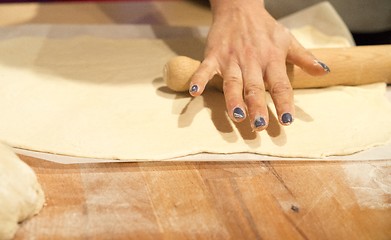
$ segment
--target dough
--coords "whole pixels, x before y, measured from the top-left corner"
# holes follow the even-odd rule
[[[178,95],[167,88],[162,79],[162,68],[169,59],[178,54],[185,55],[183,49],[198,52],[200,48],[190,40],[113,39],[97,37],[77,37],[66,39],[24,37],[0,41],[0,110],[0,139],[15,147],[44,152],[74,156],[97,158],[133,160],[161,160],[203,152],[220,153],[247,152],[286,157],[303,157],[316,158],[331,155],[351,154],[387,142],[391,136],[391,105],[384,96],[385,84],[378,84],[356,87],[334,87],[322,89],[295,90],[296,120],[291,126],[283,127],[278,124],[270,97],[268,101],[271,114],[269,128],[261,133],[252,132],[248,122],[237,124],[232,123],[226,113],[223,94],[210,90],[201,97],[193,98],[186,93]],[[312,37],[302,41],[314,44]]]
[[[40,185],[32,169],[15,155],[10,148],[0,143],[0,227],[0,239],[12,239],[18,227],[18,223],[38,213],[44,205],[44,195]]]

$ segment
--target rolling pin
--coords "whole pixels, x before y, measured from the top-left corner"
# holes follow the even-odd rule
[[[298,67],[291,64],[287,64],[287,73],[293,88],[299,89],[302,88],[316,88],[340,85],[355,85],[368,84],[378,82],[382,82],[391,83],[391,45],[378,45],[374,46],[364,46],[344,48],[311,49],[312,53],[328,65],[331,70],[329,74],[319,77],[312,76],[306,73]],[[165,82],[170,89],[177,92],[184,92],[189,90],[190,79],[200,64],[199,61],[183,56],[177,56],[168,61],[164,67],[163,74]],[[208,86],[215,87],[222,91],[222,78],[216,74],[208,83]]]

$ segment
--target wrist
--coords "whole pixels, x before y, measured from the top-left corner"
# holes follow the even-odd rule
[[[220,15],[229,15],[229,13],[236,12],[245,12],[243,13],[251,12],[251,9],[255,9],[260,8],[264,9],[264,0],[209,0],[210,2],[211,8],[213,15],[213,16]],[[250,9],[250,11],[247,10]]]

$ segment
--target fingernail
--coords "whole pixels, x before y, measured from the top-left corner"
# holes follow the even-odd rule
[[[293,118],[291,114],[289,113],[284,113],[283,115],[282,113],[281,119],[282,123],[286,125],[288,125],[292,123],[293,122]]]
[[[263,127],[266,125],[266,122],[264,118],[263,117],[259,117],[255,119],[254,124],[254,125],[256,128]]]
[[[190,93],[194,93],[198,91],[199,89],[198,85],[192,85],[190,89]]]
[[[233,115],[235,119],[241,119],[245,118],[245,114],[243,110],[239,107],[236,107],[233,112]]]
[[[324,70],[326,72],[330,72],[330,68],[324,63],[318,60],[315,60],[315,62],[321,66]]]

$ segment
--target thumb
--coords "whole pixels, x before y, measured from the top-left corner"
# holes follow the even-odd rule
[[[326,74],[330,72],[330,70],[328,66],[324,63],[316,58],[310,51],[306,49],[292,36],[292,42],[289,50],[287,56],[287,60],[288,62],[298,66],[311,75],[316,76],[321,76]]]

